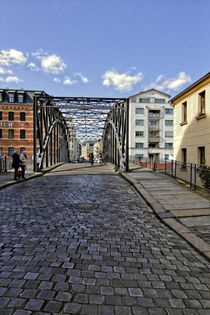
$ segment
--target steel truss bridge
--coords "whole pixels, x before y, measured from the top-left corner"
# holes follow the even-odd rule
[[[69,162],[70,158],[69,154],[71,142],[76,140],[81,142],[86,141],[95,141],[102,138],[103,144],[103,152],[104,160],[113,164],[123,171],[128,171],[129,166],[128,159],[128,127],[129,105],[128,99],[122,98],[67,97],[35,96],[33,102],[33,114],[34,146],[33,150],[34,156],[34,163],[33,167],[35,172],[49,166],[63,162]]]

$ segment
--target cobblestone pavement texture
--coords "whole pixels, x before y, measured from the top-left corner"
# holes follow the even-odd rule
[[[210,264],[184,240],[161,222],[129,183],[111,171],[92,175],[71,173],[67,165],[59,168],[46,175],[8,187],[0,191],[1,200],[0,205],[0,246],[1,250],[0,261],[0,314],[13,314],[17,315],[40,314],[141,315],[210,315]]]

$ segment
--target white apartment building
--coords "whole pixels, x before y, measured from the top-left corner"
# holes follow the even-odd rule
[[[160,160],[171,159],[173,156],[173,107],[170,105],[169,100],[170,95],[154,89],[150,89],[129,97],[129,159],[145,159]]]

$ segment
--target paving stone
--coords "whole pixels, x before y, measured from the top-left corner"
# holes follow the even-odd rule
[[[33,311],[37,311],[41,310],[42,306],[43,306],[44,302],[43,300],[35,299],[30,299],[27,304],[25,308]]]
[[[81,314],[88,315],[98,315],[98,308],[100,307],[93,305],[82,305],[82,310]]]
[[[7,305],[8,308],[13,308],[13,309],[17,308],[21,308],[26,304],[26,300],[25,299],[17,298],[12,298]]]
[[[90,304],[102,304],[104,302],[105,298],[105,296],[101,295],[90,295],[90,296],[89,300]]]
[[[135,307],[132,307],[133,314],[136,315],[149,315],[149,312],[147,308],[137,306],[133,306]]]
[[[64,312],[66,312],[68,314],[79,314],[81,310],[82,306],[81,304],[75,303],[66,303],[64,306]]]
[[[128,288],[129,295],[131,296],[138,297],[142,296],[142,291],[138,288]]]
[[[56,296],[55,300],[57,300],[63,302],[70,302],[72,298],[72,295],[68,292],[61,292],[63,291],[59,292]]]
[[[116,306],[115,309],[115,314],[118,315],[131,315],[131,311],[129,307],[123,306]]]
[[[53,300],[53,299],[55,295],[55,291],[49,290],[41,290],[38,295],[37,298],[43,300]]]
[[[29,315],[33,313],[31,311],[17,310],[12,314],[17,315]]]
[[[114,315],[114,307],[112,306],[106,305],[102,305],[100,306],[99,307],[99,315]]]
[[[61,302],[53,301],[48,301],[44,308],[44,311],[52,313],[57,312],[59,312],[61,310],[62,304]]]

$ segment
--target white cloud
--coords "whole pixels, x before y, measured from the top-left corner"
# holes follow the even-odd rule
[[[65,77],[63,81],[63,85],[66,85],[71,86],[77,83],[77,81],[76,80],[72,80],[70,77],[66,76]]]
[[[39,71],[39,69],[37,65],[35,63],[31,62],[28,64],[27,65],[27,66],[30,70],[35,71]]]
[[[191,78],[184,72],[179,72],[178,76],[174,78],[167,78],[163,76],[165,75],[159,75],[155,81],[156,82],[152,83],[149,87],[146,88],[155,88],[159,90],[178,90],[179,88],[187,83],[191,82]]]
[[[0,72],[1,76],[3,74],[11,74],[14,72],[12,70],[3,68],[4,67],[0,67]]]
[[[65,70],[66,66],[66,65],[58,55],[52,54],[53,55],[43,56],[42,55],[40,62],[41,60],[41,65],[42,69],[46,72],[57,73],[63,72]]]
[[[10,76],[3,78],[4,77],[0,77],[0,81],[2,82],[13,83],[17,83],[22,82],[24,81],[20,79],[16,76]]]
[[[44,56],[47,56],[49,54],[41,48],[38,49],[38,50],[30,54],[37,59],[39,59]]]
[[[82,82],[82,83],[87,84],[89,82],[88,78],[81,74],[81,73],[77,73],[76,72],[75,77],[79,77]]]
[[[132,90],[133,86],[139,82],[143,79],[143,76],[141,72],[137,74],[133,75],[129,75],[126,73],[119,73],[118,71],[114,70],[110,71],[106,71],[103,76],[103,85],[107,87],[112,86],[114,86],[116,90],[119,90],[120,92],[124,92]]]
[[[19,64],[19,65],[23,64],[27,61],[27,57],[20,51],[13,49],[9,49],[11,50],[0,50],[0,65],[3,66],[10,66],[15,64]]]

